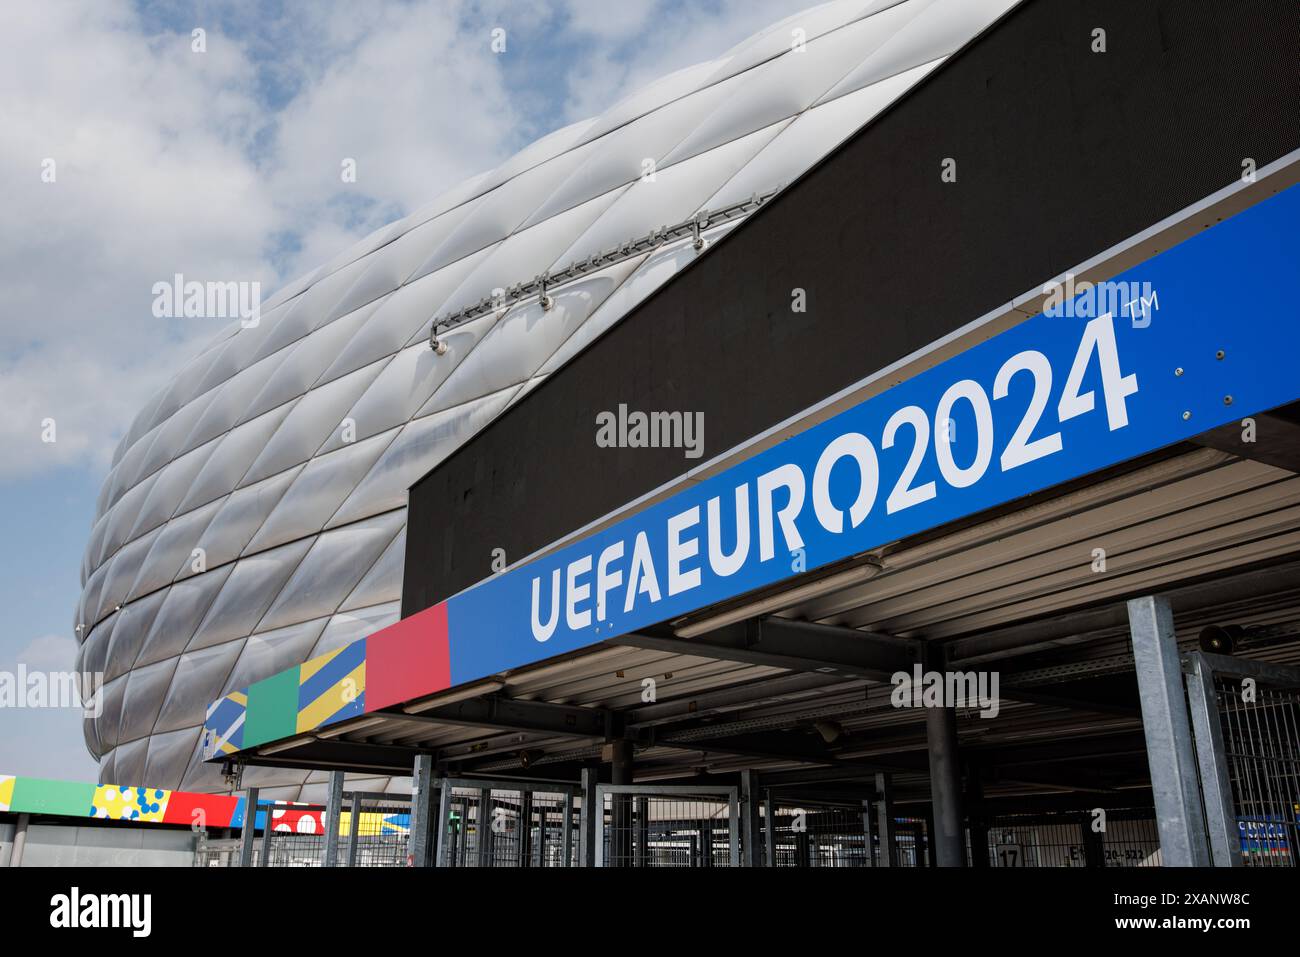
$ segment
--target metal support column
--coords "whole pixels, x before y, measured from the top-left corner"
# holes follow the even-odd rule
[[[325,830],[324,867],[330,868],[338,866],[339,840],[339,825],[341,817],[344,785],[344,772],[340,770],[330,771],[326,806],[323,816],[323,826]]]
[[[955,707],[926,708],[926,723],[929,760],[933,826],[927,836],[933,851],[933,864],[942,867],[965,867],[965,848],[961,794],[961,785]]]
[[[1212,670],[1201,652],[1188,655],[1187,694],[1195,740],[1210,848],[1214,866],[1223,867],[1243,866],[1239,834],[1226,758],[1223,730]]]
[[[597,805],[598,768],[585,766],[581,771],[582,802],[580,811],[579,856],[579,867],[594,867],[596,862],[596,842],[603,839],[603,808]]]
[[[775,807],[770,788],[765,793],[764,812],[764,839],[766,867],[776,867],[775,842],[775,830],[776,826]]]
[[[249,787],[246,792],[244,817],[241,829],[241,844],[239,866],[244,867],[252,867],[258,801],[259,797],[259,789],[255,787]]]
[[[346,867],[353,868],[357,866],[359,848],[360,822],[362,800],[360,792],[353,792],[350,797],[349,820],[349,836],[346,860]]]
[[[749,867],[761,866],[760,842],[761,838],[760,803],[758,773],[752,770],[743,770],[740,775],[740,790],[742,861],[743,865]]]
[[[1194,752],[1184,695],[1179,652],[1176,641],[1171,608],[1165,598],[1148,596],[1128,601],[1127,605],[1151,779],[1160,838],[1162,861],[1165,866],[1209,866],[1211,862],[1205,834]]]
[[[21,867],[30,819],[29,813],[20,813],[17,820],[9,863],[9,867]]]
[[[862,805],[862,819],[864,839],[864,867],[875,867],[874,858],[873,835],[871,804],[870,800],[863,800]]]
[[[970,866],[978,868],[986,868],[990,867],[988,832],[988,826],[984,804],[982,770],[979,764],[971,763],[967,770],[968,776],[967,793],[965,803],[970,835]]]
[[[877,813],[881,851],[880,867],[899,867],[898,850],[892,796],[892,783],[889,773],[876,773]]]
[[[431,816],[434,795],[433,782],[433,756],[429,754],[416,754],[413,766],[408,853],[408,863],[415,867],[430,867],[432,843],[431,830]]]
[[[610,859],[609,866],[621,867],[630,865],[632,810],[631,795],[615,792],[613,796]],[[633,783],[632,764],[632,741],[621,739],[610,743],[611,783],[615,785],[629,785]]]
[[[633,848],[633,867],[648,867],[649,859],[648,854],[650,833],[649,820],[649,799],[645,797],[637,797],[635,801],[634,809],[635,819],[635,840]]]
[[[526,867],[530,865],[530,847],[532,808],[532,792],[524,789],[520,794],[520,801],[517,815],[516,866],[521,867]],[[542,842],[544,848],[544,835]]]
[[[561,867],[568,867],[573,866],[573,856],[572,858],[574,828],[573,824],[574,798],[572,792],[565,792],[562,819],[562,848]]]
[[[271,848],[274,829],[271,807],[268,805],[263,827],[258,867],[270,867]]]
[[[449,867],[454,865],[454,849],[455,837],[451,828],[451,808],[452,788],[449,782],[444,779],[441,783],[438,819],[436,825],[436,839],[437,843],[435,863],[436,867]]]
[[[491,790],[487,788],[480,788],[476,822],[477,848],[477,866],[481,868],[491,867],[492,863],[492,823],[490,810],[491,798]]]

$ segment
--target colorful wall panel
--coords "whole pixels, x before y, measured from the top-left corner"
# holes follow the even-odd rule
[[[240,796],[200,793],[134,786],[59,781],[0,774],[0,812],[23,813],[146,823],[156,823],[219,828],[243,826],[246,799]],[[297,833],[323,833],[323,812],[319,810],[301,810],[293,805],[278,806],[271,807],[273,826],[278,830],[293,830]],[[263,826],[266,813],[259,810],[257,826]]]
[[[331,724],[363,713],[365,704],[367,673],[367,639],[363,638],[348,645],[303,663],[300,667],[296,722],[296,731],[301,732]]]

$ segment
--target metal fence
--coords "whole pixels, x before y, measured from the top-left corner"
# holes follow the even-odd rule
[[[829,804],[798,800],[777,800],[768,799],[762,819],[764,834],[762,866],[785,867],[852,867],[873,866],[877,852],[872,838],[869,821],[870,805]]]
[[[340,834],[346,835],[346,849],[342,856],[342,863],[349,867],[402,867],[410,865],[409,846],[411,827],[411,800],[410,796],[368,792],[343,792],[343,810],[339,824]]]
[[[600,814],[598,837],[595,848],[595,862],[597,867],[687,867],[740,866],[740,825],[738,789],[733,787],[597,785],[595,807]]]
[[[231,839],[209,839],[204,832],[200,832],[195,851],[194,867],[239,867],[242,840],[237,838]]]
[[[1194,651],[1186,657],[1187,687],[1199,772],[1213,861],[1220,866],[1295,867],[1300,841],[1300,668]]]
[[[575,787],[550,784],[527,785],[465,779],[444,779],[435,826],[440,835],[438,866],[461,867],[552,867],[575,866],[577,861],[578,810],[575,803]]]
[[[1155,867],[1161,864],[1159,832],[1153,808],[1099,810],[1094,812],[1069,812],[1001,815],[988,823],[989,867],[1105,867],[1116,868]]]
[[[266,867],[319,867],[323,864],[326,838],[322,828],[310,831],[295,830],[277,825],[272,817],[275,811],[285,809],[279,805],[263,805],[266,816],[258,852],[253,866]],[[296,804],[291,806],[294,812],[321,812],[322,818],[326,808],[321,805]]]

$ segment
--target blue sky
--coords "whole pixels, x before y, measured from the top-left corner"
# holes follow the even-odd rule
[[[8,454],[0,456],[0,671],[72,669],[81,555],[114,447],[146,400],[218,330],[201,320],[161,322],[150,315],[151,285],[172,277],[260,280],[264,295],[466,178],[492,166],[548,131],[599,112],[656,77],[721,54],[751,34],[808,5],[794,0],[647,1],[542,0],[242,0],[171,2],[9,0],[0,6],[0,203],[7,215],[0,237],[0,441]],[[0,773],[93,780],[97,768],[82,744],[80,713],[68,710],[0,708]],[[357,160],[358,182],[345,189],[337,176],[342,156]],[[506,51],[491,50],[492,30],[505,30]],[[56,422],[55,442],[40,440],[46,419]],[[205,30],[206,50],[194,52],[192,30]],[[41,177],[49,160],[57,174],[51,183]]]

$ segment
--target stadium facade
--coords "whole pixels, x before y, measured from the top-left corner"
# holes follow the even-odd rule
[[[407,531],[407,488],[546,380],[772,198],[1016,5],[1011,0],[837,0],[781,21],[714,60],[671,74],[593,118],[561,129],[361,242],[272,296],[252,329],[235,324],[192,361],[141,411],[115,453],[82,565],[83,593],[75,615],[80,670],[105,674],[104,709],[85,723],[86,746],[100,762],[100,780],[199,789],[224,787],[217,769],[202,762],[200,732],[208,702],[387,626],[399,618]],[[298,770],[255,769],[247,775],[269,797],[296,799],[313,778]],[[520,286],[565,270],[544,310],[536,297],[514,304]],[[487,557],[462,564],[461,577],[470,581],[492,570]],[[458,321],[429,348],[432,322],[450,316]]]
[[[223,768],[256,800],[305,793],[331,816],[379,799],[345,780],[413,778],[404,861],[445,866],[1295,865],[1300,838],[1300,394],[1293,363],[1300,346],[1300,73],[1300,11],[1267,2],[1038,0],[1016,3],[834,3],[783,22],[714,63],[673,76],[593,122],[556,134],[498,172],[280,294],[261,333],[239,330],[209,350],[135,426],[111,477],[88,560],[83,659],[118,668],[104,721],[87,726],[107,776],[153,783],[173,742],[188,786],[214,786]],[[229,666],[194,668],[219,648]],[[332,837],[319,860],[340,860]]]

